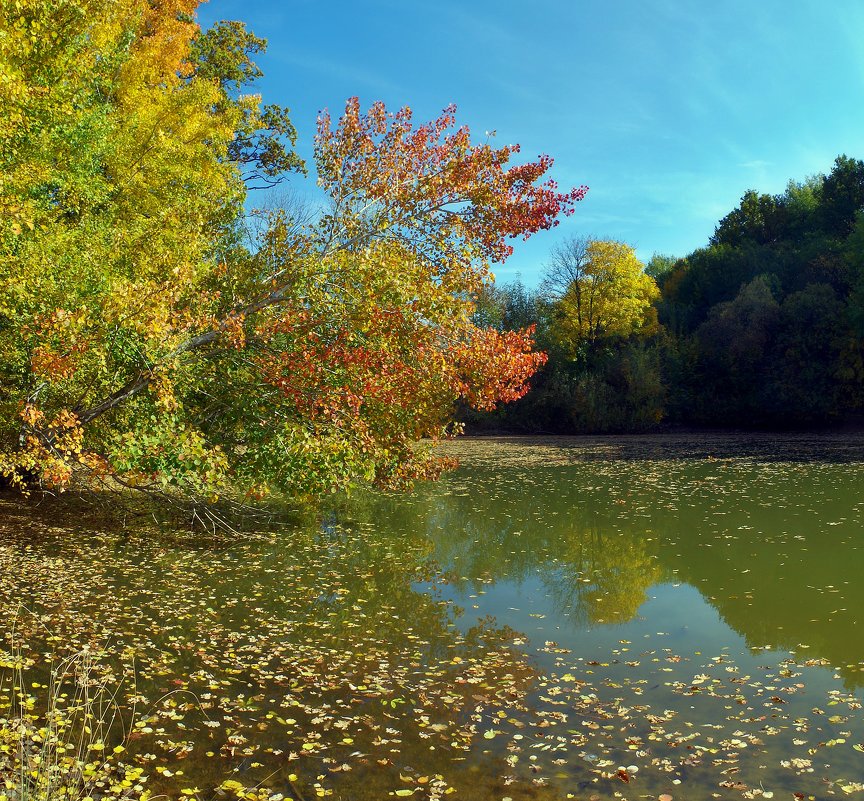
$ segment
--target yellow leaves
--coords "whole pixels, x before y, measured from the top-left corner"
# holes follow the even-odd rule
[[[83,445],[84,435],[77,415],[67,409],[60,409],[50,419],[35,404],[25,404],[19,415],[25,429],[24,448],[10,453],[0,452],[0,469],[15,485],[26,491],[26,483],[23,476],[35,471],[44,483],[61,491],[67,487],[72,475],[73,465],[87,462],[93,456],[84,452]]]
[[[167,371],[163,370],[156,373],[150,385],[151,391],[155,397],[157,408],[164,414],[171,414],[180,410],[180,405],[177,399],[174,385]]]
[[[0,413],[0,467],[17,478],[35,473],[50,484],[65,487],[78,467],[104,475],[107,471],[105,441],[100,443],[103,457],[85,452],[82,433],[62,420],[62,410],[99,402],[146,366],[159,363],[192,333],[207,327],[220,301],[213,277],[215,240],[241,209],[242,181],[237,167],[226,158],[241,113],[223,100],[218,82],[190,77],[189,43],[199,30],[191,19],[198,0],[175,0],[153,3],[143,0],[18,0],[0,6],[0,199],[0,313],[11,322],[0,331],[0,351],[5,365],[23,378],[10,389]],[[173,379],[164,378],[153,392],[160,413],[173,414],[180,410]],[[43,418],[36,419],[35,403],[24,423],[30,429],[19,446],[17,413],[35,386]]]
[[[13,234],[17,236],[21,235],[26,227],[26,229],[31,231],[35,228],[33,221],[28,219],[24,219],[22,220],[13,220],[10,225],[10,229]]]
[[[138,35],[133,42],[132,54],[123,71],[121,85],[176,86],[191,72],[188,57],[191,39],[198,32],[198,27],[192,20],[192,16],[200,0],[166,0],[157,4],[136,0],[130,10],[133,19],[137,20]]]
[[[631,247],[617,241],[589,241],[585,250],[583,264],[574,263],[567,269],[573,279],[557,304],[557,314],[553,330],[554,336],[563,344],[577,348],[582,343],[592,343],[599,339],[611,337],[626,337],[639,333],[650,333],[656,323],[656,313],[651,305],[660,295],[654,279],[644,273],[644,267]]]
[[[236,241],[245,189],[238,164],[257,164],[258,174],[292,162],[285,152],[243,143],[294,139],[290,121],[253,94],[226,93],[225,60],[233,55],[218,43],[208,67],[194,48],[196,0],[50,0],[21,0],[21,11],[0,11],[14,32],[0,49],[17,68],[0,91],[0,209],[15,210],[0,226],[0,312],[12,322],[0,330],[0,351],[18,378],[0,417],[3,469],[65,488],[76,471],[123,477],[129,485],[186,491],[211,501],[230,489],[228,477],[251,497],[262,497],[274,488],[326,493],[361,479],[399,487],[445,466],[411,441],[440,435],[457,400],[467,396],[486,406],[518,396],[538,360],[525,339],[479,338],[470,321],[472,298],[488,274],[487,259],[505,252],[504,238],[547,226],[569,201],[545,184],[526,190],[547,171],[549,159],[500,175],[514,148],[471,147],[467,129],[453,130],[453,111],[411,133],[407,108],[396,124],[377,103],[365,121],[347,116],[344,130],[319,143],[343,156],[356,139],[368,159],[354,177],[360,204],[323,218],[320,225],[299,224],[288,212],[274,215],[257,254]],[[21,445],[15,416],[25,402],[33,405]],[[341,247],[354,232],[362,236],[356,246]],[[88,439],[77,419],[65,417],[78,408]]]
[[[48,684],[34,683],[45,695],[39,698],[32,696],[5,697],[4,713],[0,721],[0,754],[4,781],[0,781],[7,798],[76,798],[82,800],[105,797],[109,787],[113,798],[146,799],[142,784],[148,780],[141,768],[133,768],[115,760],[116,754],[124,750],[122,746],[115,747],[111,753],[106,753],[105,737],[111,726],[111,704],[106,702],[113,679],[91,662],[90,652],[86,647],[83,651],[68,658],[53,669]],[[12,673],[12,686],[24,684],[23,673]],[[88,690],[81,693],[81,686],[86,682]]]
[[[221,326],[224,333],[224,337],[227,343],[232,347],[238,350],[242,350],[246,344],[246,333],[244,326],[245,316],[241,313],[232,313],[223,321]]]
[[[39,424],[44,418],[44,413],[33,404],[26,404],[20,414],[21,419],[24,424],[28,426],[34,426]]]

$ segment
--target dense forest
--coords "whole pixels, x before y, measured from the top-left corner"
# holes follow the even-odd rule
[[[644,431],[665,424],[696,426],[782,429],[830,425],[857,418],[864,398],[864,162],[841,155],[829,173],[791,182],[781,195],[746,192],[737,207],[720,220],[707,246],[679,259],[657,254],[643,266],[627,244],[591,238],[572,238],[552,252],[541,287],[534,291],[517,282],[488,288],[477,311],[479,318],[504,330],[536,326],[537,343],[549,355],[528,396],[492,414],[464,413],[469,430],[504,430],[559,433]]]

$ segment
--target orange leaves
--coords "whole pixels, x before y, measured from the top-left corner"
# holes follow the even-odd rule
[[[199,4],[199,0],[161,0],[157,2],[143,2],[139,1],[137,10],[141,17],[140,33],[134,44],[135,58],[129,62],[129,68],[136,70],[135,80],[154,85],[170,77],[176,79],[187,75],[192,71],[188,60],[190,41],[198,30],[198,26],[191,18]]]
[[[499,332],[493,329],[476,328],[469,332],[467,339],[455,348],[454,363],[459,375],[461,395],[471,407],[481,410],[490,410],[501,403],[511,402],[524,396],[529,389],[528,380],[547,360],[546,354],[532,351],[534,326],[523,331],[509,331]]]
[[[23,448],[11,456],[0,452],[0,472],[26,491],[26,476],[36,474],[43,485],[63,491],[70,484],[74,464],[79,463],[85,466],[95,466],[103,461],[92,454],[85,453],[83,449],[83,431],[76,415],[67,409],[61,409],[48,419],[43,411],[34,404],[26,403],[20,413],[22,429]]]
[[[245,316],[241,313],[232,313],[223,321],[221,326],[226,340],[232,347],[238,350],[242,350],[246,344],[246,333],[244,327]]]
[[[561,194],[553,181],[543,180],[553,161],[546,156],[522,166],[509,164],[520,148],[472,144],[468,127],[456,127],[455,108],[449,106],[438,119],[415,127],[408,107],[390,114],[382,103],[375,103],[363,114],[355,97],[334,129],[326,111],[319,120],[316,149],[319,183],[334,199],[333,212],[320,220],[314,268],[303,261],[289,273],[297,284],[276,290],[283,311],[279,322],[270,324],[268,353],[256,362],[266,383],[279,389],[283,399],[306,424],[338,427],[358,451],[373,460],[378,481],[399,486],[414,477],[434,475],[443,465],[412,452],[411,443],[421,438],[437,439],[446,430],[460,401],[484,410],[524,396],[529,378],[545,361],[545,355],[532,352],[534,331],[500,333],[475,327],[470,321],[474,297],[488,279],[488,262],[506,258],[511,250],[508,239],[551,227],[584,196],[585,187]],[[308,268],[309,278],[297,278]]]
[[[86,334],[88,312],[86,308],[80,308],[72,312],[59,308],[48,315],[37,319],[34,325],[25,327],[23,332],[33,334],[37,343],[32,350],[30,358],[30,367],[35,376],[54,382],[71,377],[77,369],[79,360],[91,344]]]
[[[379,102],[364,112],[353,98],[336,126],[322,114],[315,143],[320,183],[334,201],[328,214],[276,211],[248,239],[243,237],[244,175],[268,181],[300,166],[287,144],[295,135],[286,113],[239,89],[260,72],[250,59],[264,44],[238,24],[226,24],[200,37],[192,16],[198,0],[52,0],[48,5],[22,0],[29,10],[13,44],[0,42],[0,57],[11,47],[21,68],[13,98],[1,101],[0,142],[11,142],[0,182],[0,208],[14,212],[0,226],[0,313],[12,323],[0,327],[0,368],[16,382],[0,406],[0,469],[65,487],[77,468],[205,497],[232,484],[253,498],[275,487],[311,494],[365,479],[397,485],[442,469],[416,442],[452,431],[452,415],[462,401],[483,408],[520,397],[544,356],[531,352],[531,332],[500,334],[472,326],[473,299],[489,278],[489,264],[510,255],[509,240],[553,226],[584,194],[584,188],[562,193],[548,177],[550,157],[515,165],[519,147],[472,143],[468,127],[458,127],[453,106],[428,123],[416,125],[408,107],[392,114]],[[51,11],[63,7],[69,25],[53,26]],[[61,38],[49,45],[33,34],[49,31]],[[26,116],[14,114],[30,98]]]
[[[517,332],[500,332],[476,327],[454,307],[448,319],[439,319],[434,326],[410,304],[406,310],[373,306],[335,331],[325,316],[314,320],[308,313],[293,319],[293,335],[280,350],[257,359],[263,380],[278,388],[297,414],[317,423],[329,423],[354,432],[369,448],[379,447],[396,438],[436,437],[451,416],[455,404],[460,401],[483,410],[520,398],[528,391],[528,380],[546,360],[545,354],[533,352],[533,329]],[[278,327],[284,334],[292,324],[283,319]]]
[[[31,369],[34,376],[47,378],[51,380],[67,378],[74,374],[75,368],[69,353],[64,354],[58,353],[48,346],[39,345],[34,348],[31,357]]]
[[[493,149],[489,144],[472,144],[467,126],[455,129],[455,107],[450,106],[434,121],[414,127],[408,106],[395,113],[387,112],[383,103],[375,102],[364,115],[356,97],[347,102],[345,112],[334,130],[327,111],[319,117],[315,151],[320,185],[335,198],[341,217],[331,220],[331,236],[353,239],[384,230],[410,244],[415,252],[442,267],[455,260],[458,264],[473,258],[502,261],[513,251],[507,239],[531,234],[556,225],[558,216],[572,213],[574,204],[585,196],[586,186],[561,193],[553,180],[541,181],[553,163],[548,155],[523,165],[507,166],[519,149],[516,144]]]
[[[44,418],[44,413],[35,406],[28,403],[22,408],[20,415],[21,419],[25,426],[32,427],[38,425]]]
[[[279,351],[259,358],[257,362],[266,381],[279,389],[298,411],[313,420],[326,419],[348,426],[360,422],[362,410],[376,409],[379,414],[388,406],[404,409],[415,399],[419,383],[417,356],[425,351],[421,331],[410,330],[405,315],[398,310],[384,310],[373,308],[363,321],[355,319],[355,325],[332,329],[332,322],[323,317],[314,320],[307,314],[296,320],[292,340]],[[284,319],[279,326],[284,331],[288,323]]]

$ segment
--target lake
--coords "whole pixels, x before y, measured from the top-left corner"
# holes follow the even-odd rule
[[[89,645],[102,680],[117,691],[131,733],[123,759],[144,766],[152,791],[207,799],[256,792],[263,798],[422,799],[790,798],[861,797],[864,790],[864,625],[863,436],[671,435],[667,436],[530,439],[466,439],[443,446],[463,464],[454,474],[404,495],[360,491],[279,529],[235,538],[206,538],[135,525],[116,534],[82,513],[64,519],[3,500],[0,612],[8,622],[5,649],[25,656],[37,699],[51,661]]]

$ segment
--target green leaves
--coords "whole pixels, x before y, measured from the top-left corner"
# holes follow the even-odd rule
[[[49,11],[70,21],[57,29],[57,47],[32,46],[31,33],[51,29],[51,16],[31,0],[13,38],[2,42],[4,60],[18,68],[0,136],[0,206],[11,211],[0,223],[0,288],[6,324],[0,326],[0,368],[10,387],[0,398],[0,465],[6,474],[63,490],[79,477],[205,499],[230,493],[239,501],[280,490],[302,496],[323,494],[364,481],[397,488],[450,466],[417,443],[457,433],[451,421],[456,403],[486,408],[521,397],[544,356],[533,352],[532,330],[502,333],[473,324],[474,297],[489,279],[489,260],[510,254],[509,238],[551,227],[584,196],[584,188],[561,193],[547,177],[551,158],[514,166],[517,148],[472,143],[467,127],[456,128],[452,107],[432,122],[415,126],[407,108],[391,114],[378,102],[364,113],[353,99],[335,129],[322,116],[315,144],[320,181],[334,200],[333,210],[316,220],[284,210],[260,216],[257,234],[249,236],[242,204],[247,186],[273,183],[304,167],[292,149],[297,135],[286,110],[239,90],[261,75],[253,59],[266,45],[239,23],[220,23],[202,34],[193,23],[196,0],[125,0],[107,5],[85,0],[54,0]],[[49,420],[73,420],[76,448],[60,450]],[[15,116],[14,105],[33,99],[33,114]]]

